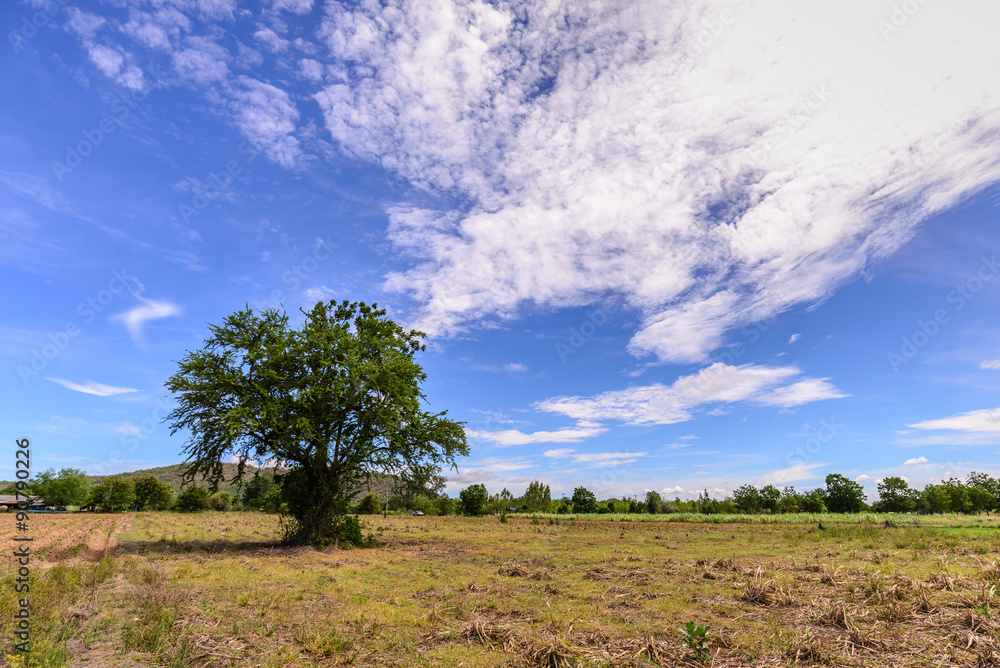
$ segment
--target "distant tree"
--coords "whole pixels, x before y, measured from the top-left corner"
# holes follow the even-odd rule
[[[33,497],[44,499],[47,505],[59,506],[80,505],[86,500],[91,486],[86,474],[81,470],[73,468],[65,468],[57,472],[51,468],[37,474],[29,483],[29,489]]]
[[[357,513],[364,515],[371,515],[379,513],[381,510],[381,502],[376,494],[370,492],[362,498],[357,507]]]
[[[802,495],[799,502],[800,510],[807,513],[826,513],[828,510],[825,502],[826,496],[826,490],[822,488],[818,488]]]
[[[210,508],[217,511],[228,511],[232,507],[233,499],[232,495],[227,491],[219,491],[209,496],[208,503]]]
[[[160,480],[152,474],[147,474],[133,480],[135,492],[135,506],[139,511],[148,507],[155,510],[163,510],[169,508],[173,498],[173,490],[169,484]]]
[[[909,487],[908,483],[900,477],[885,477],[878,485],[879,496],[878,509],[883,512],[895,512],[900,513],[913,511],[916,507],[917,492]]]
[[[473,516],[477,516],[482,514],[489,498],[488,492],[484,485],[480,484],[475,484],[460,492],[459,501],[463,514]]]
[[[832,473],[826,477],[827,492],[825,501],[827,509],[834,513],[853,513],[862,512],[866,507],[866,496],[860,484],[847,478],[840,474]]]
[[[967,476],[966,485],[969,492],[973,512],[997,510],[1000,505],[1000,482],[986,474],[973,471]]]
[[[455,500],[449,496],[441,495],[435,501],[440,515],[452,515],[455,511]]]
[[[740,512],[753,514],[760,510],[762,501],[759,490],[752,485],[746,484],[733,491],[733,501]]]
[[[115,477],[106,479],[91,488],[90,494],[84,502],[83,507],[91,507],[101,512],[114,513],[123,512],[133,509],[135,501],[135,489],[132,480]]]
[[[645,500],[646,512],[649,514],[658,514],[660,511],[660,507],[662,503],[662,499],[659,493],[652,491],[647,491]]]
[[[972,511],[973,506],[969,492],[961,480],[955,478],[951,478],[947,481],[943,481],[943,485],[946,487],[950,500],[950,508],[952,512],[961,513],[968,513]]]
[[[422,512],[426,515],[438,515],[438,509],[435,500],[425,495],[421,494],[414,498],[411,506],[412,510]]]
[[[528,486],[522,499],[523,503],[528,506],[528,510],[534,512],[547,510],[551,504],[551,494],[549,486],[538,481],[532,481]]]
[[[597,502],[596,496],[590,491],[583,487],[577,487],[572,497],[573,513],[591,513],[596,512]]]
[[[796,513],[800,511],[801,497],[796,491],[793,486],[784,486],[779,504],[779,509],[781,513]]]
[[[199,486],[188,486],[178,496],[175,505],[175,509],[181,512],[201,512],[210,508],[208,490]]]
[[[761,508],[770,512],[773,514],[778,512],[779,504],[781,497],[781,492],[773,485],[769,484],[760,489]]]
[[[280,486],[274,479],[273,474],[266,472],[258,472],[255,476],[242,485],[241,498],[244,509],[256,509],[261,508],[270,512],[274,512],[280,502]]]
[[[952,498],[946,485],[943,484],[939,485],[927,485],[921,493],[917,501],[917,509],[924,512],[942,514],[952,510],[951,504]]]

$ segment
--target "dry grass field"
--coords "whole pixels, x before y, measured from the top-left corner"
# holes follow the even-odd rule
[[[718,524],[591,518],[495,518],[375,517],[364,520],[380,547],[345,550],[286,549],[275,546],[280,530],[277,517],[253,513],[145,513],[130,515],[34,515],[31,528],[42,558],[32,563],[33,665],[46,666],[569,666],[1000,666],[1000,532],[994,517],[931,518],[921,525],[898,517],[897,528],[873,523],[870,517],[824,519],[824,530],[812,522]],[[11,647],[14,563],[10,557],[1,564],[4,646]],[[681,627],[688,621],[710,626],[708,654],[700,660],[682,641]],[[11,545],[13,516],[2,529]]]

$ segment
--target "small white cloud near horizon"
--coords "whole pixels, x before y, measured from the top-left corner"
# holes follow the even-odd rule
[[[685,489],[682,486],[678,485],[677,486],[665,488],[661,490],[661,493],[666,494],[677,494],[677,495],[685,493]]]
[[[870,478],[867,474],[863,474],[855,478],[855,482],[861,483],[866,482],[871,479]]]
[[[902,464],[905,466],[910,466],[928,463],[928,459],[924,456],[920,456],[920,457],[908,459]]]
[[[762,478],[764,484],[778,484],[808,480],[819,478],[811,470],[827,465],[821,463],[807,464],[803,462],[799,462],[787,468],[774,471]]]
[[[802,334],[798,333],[793,333],[795,334],[792,334],[788,342],[790,344],[794,343],[800,339]]]
[[[50,377],[45,378],[67,389],[87,394],[104,397],[136,392],[140,391],[136,388],[120,387],[116,387],[90,381],[81,384],[60,378]]]

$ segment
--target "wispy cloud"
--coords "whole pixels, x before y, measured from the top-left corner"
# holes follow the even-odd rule
[[[809,464],[802,462],[798,462],[792,466],[771,472],[763,477],[764,484],[784,484],[792,482],[804,481],[818,479],[818,476],[812,471],[827,464],[815,463]]]
[[[140,390],[133,388],[111,386],[91,381],[81,383],[77,383],[60,378],[50,377],[46,379],[73,391],[104,397],[136,392]]]
[[[796,333],[791,335],[788,342],[790,344],[794,343],[800,339],[801,338],[801,334],[800,333]]]
[[[946,418],[925,421],[910,425],[911,428],[925,430],[953,430],[971,432],[992,432],[1000,433],[1000,408],[973,411]]]
[[[979,369],[1000,370],[1000,359],[991,360],[983,361],[980,365]]]
[[[591,397],[558,397],[544,400],[533,405],[539,410],[562,414],[578,420],[595,420],[612,419],[635,425],[670,424],[691,420],[695,409],[706,404],[747,402],[752,404],[787,407],[822,400],[848,396],[823,379],[810,378],[797,382],[787,383],[803,373],[797,367],[767,367],[749,364],[735,367],[717,363],[697,373],[679,378],[671,385],[654,384],[607,392]]]
[[[136,296],[144,302],[142,306],[136,307],[124,313],[111,316],[112,321],[120,322],[124,324],[135,344],[141,346],[144,342],[144,326],[147,321],[178,315],[182,313],[182,308],[170,302],[149,300]]]
[[[596,424],[587,422],[581,422],[574,428],[568,428],[552,431],[539,431],[528,433],[511,429],[492,432],[466,429],[467,436],[490,441],[502,447],[535,443],[563,443],[576,442],[596,436],[606,431],[606,429]]]

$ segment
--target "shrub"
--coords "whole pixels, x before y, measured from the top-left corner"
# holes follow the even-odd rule
[[[201,512],[210,508],[208,491],[204,488],[197,486],[191,486],[182,491],[178,497],[175,506],[176,510],[182,512]]]
[[[220,511],[227,511],[231,508],[233,500],[231,494],[226,491],[219,491],[212,495],[208,500],[208,504],[213,510]]]
[[[373,493],[369,493],[364,497],[362,498],[358,505],[357,510],[358,513],[364,515],[370,515],[379,513],[381,509],[381,503],[377,495]]]

